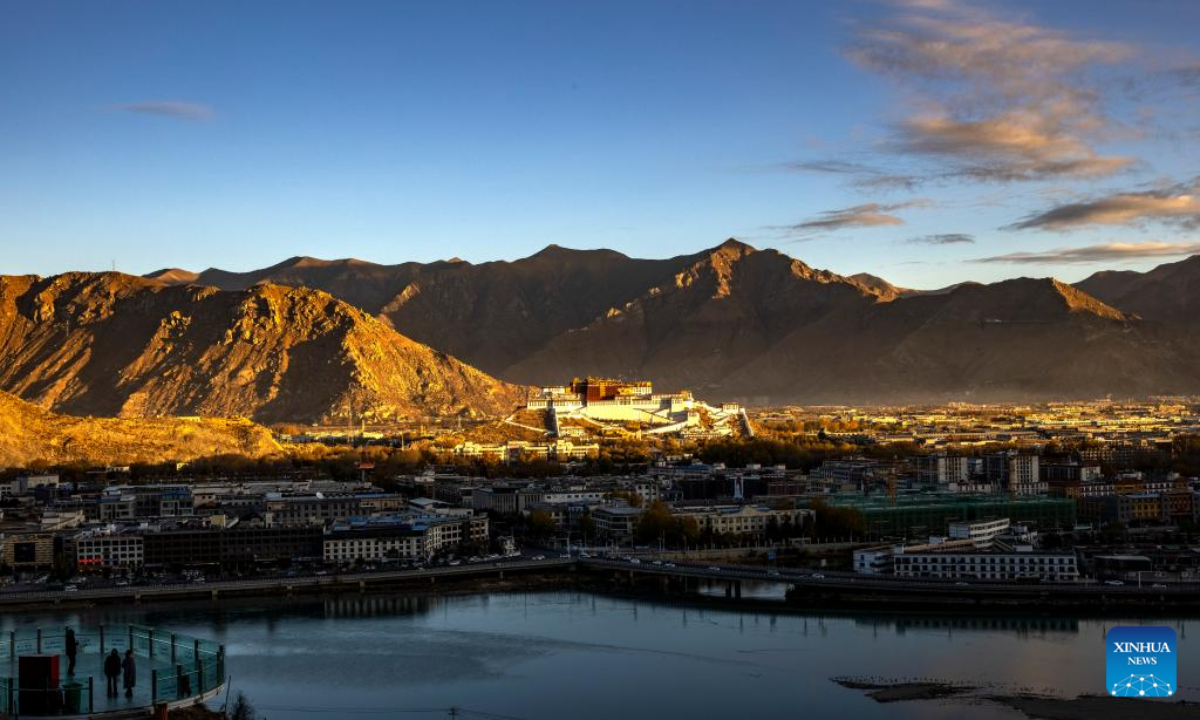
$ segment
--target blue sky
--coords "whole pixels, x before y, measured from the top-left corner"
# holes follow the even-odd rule
[[[1199,59],[1193,52],[1200,2],[974,2],[943,0],[816,2],[355,2],[289,2],[8,2],[0,11],[0,272],[43,274],[110,267],[141,274],[162,267],[251,269],[297,255],[361,258],[384,263],[459,257],[475,262],[523,257],[550,243],[656,257],[694,252],[734,236],[842,273],[871,272],[912,288],[1023,275],[1055,275],[1072,281],[1106,267],[1143,269],[1200,251]]]

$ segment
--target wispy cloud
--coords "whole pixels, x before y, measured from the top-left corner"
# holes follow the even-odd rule
[[[144,114],[158,115],[193,121],[207,121],[212,119],[215,113],[212,107],[204,104],[183,101],[167,100],[159,100],[115,105],[111,108],[117,111]]]
[[[1091,225],[1136,225],[1157,222],[1188,229],[1200,228],[1200,176],[1190,182],[1147,191],[1115,193],[1090,200],[1061,204],[1048,210],[1031,215],[1009,227],[1009,229],[1034,229],[1064,231]]]
[[[797,171],[846,176],[852,178],[853,185],[865,189],[913,189],[922,181],[918,176],[906,173],[892,172],[864,163],[841,160],[810,160],[785,163],[784,168]]]
[[[906,244],[921,245],[934,245],[971,244],[975,242],[975,238],[972,235],[960,233],[950,233],[946,234],[934,234],[910,238],[905,241]]]
[[[912,100],[906,116],[889,126],[885,139],[875,148],[881,157],[919,163],[922,169],[893,173],[866,165],[858,170],[856,184],[913,186],[919,182],[958,179],[1005,182],[1107,176],[1136,164],[1133,158],[1103,154],[1097,145],[1119,132],[1118,126],[1106,115],[1104,85],[1095,78],[1096,72],[1127,60],[1135,50],[1127,44],[1078,37],[1050,27],[994,15],[956,0],[925,0],[895,3],[900,10],[858,25],[844,52],[861,67],[896,80]],[[819,171],[822,162],[794,163],[795,170]]]
[[[1019,264],[1086,264],[1108,262],[1133,261],[1138,259],[1181,257],[1200,253],[1200,243],[1177,243],[1148,242],[1135,244],[1123,243],[1111,243],[1072,248],[1062,248],[1040,252],[1018,252],[995,256],[975,259],[970,262],[978,263]]]
[[[781,226],[771,226],[766,229],[782,230],[791,235],[804,237],[851,227],[899,226],[905,224],[904,220],[893,213],[906,208],[927,206],[931,203],[923,198],[900,203],[884,204],[873,202],[825,212],[812,219],[791,225]]]

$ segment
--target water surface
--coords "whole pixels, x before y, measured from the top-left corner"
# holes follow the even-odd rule
[[[1104,692],[1104,634],[1109,627],[1139,622],[1093,619],[797,614],[758,607],[748,611],[592,595],[581,591],[441,596],[342,596],[329,598],[267,599],[120,607],[4,616],[1,629],[140,622],[225,643],[233,691],[244,691],[268,719],[395,715],[395,711],[456,706],[529,720],[642,720],[762,717],[947,718],[1020,718],[1019,713],[994,706],[954,702],[881,704],[829,681],[834,676],[925,677],[1051,691],[1065,696]],[[1200,644],[1188,638],[1200,630],[1197,620],[1157,620],[1146,624],[1171,624],[1179,635],[1180,697],[1200,698]],[[446,717],[446,712],[411,712],[403,717]]]

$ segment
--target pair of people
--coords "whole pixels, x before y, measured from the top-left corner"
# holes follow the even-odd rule
[[[107,680],[108,697],[115,697],[119,696],[118,687],[118,680],[123,674],[125,693],[126,698],[132,697],[134,688],[136,684],[136,664],[132,649],[127,650],[123,661],[118,651],[115,647],[105,659],[104,670]]]

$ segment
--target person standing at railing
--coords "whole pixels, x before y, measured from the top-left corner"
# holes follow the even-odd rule
[[[120,656],[118,651],[115,647],[105,659],[104,666],[104,673],[107,679],[107,696],[114,697],[118,696],[118,679],[121,675],[122,665]]]
[[[124,685],[126,698],[133,697],[133,689],[136,683],[136,665],[133,650],[129,648],[126,652],[122,667],[124,675]]]
[[[76,657],[79,645],[74,630],[69,628],[66,630],[64,643],[65,649],[65,653],[68,662],[67,675],[73,677],[76,664]]]

